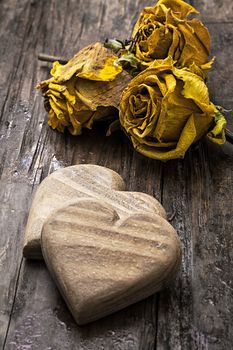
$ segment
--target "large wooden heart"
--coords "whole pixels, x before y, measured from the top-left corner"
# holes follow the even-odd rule
[[[41,249],[41,232],[44,222],[48,217],[52,211],[60,208],[70,201],[82,198],[96,198],[104,200],[108,204],[112,205],[116,210],[119,216],[123,218],[132,213],[141,212],[145,212],[156,213],[166,218],[165,211],[159,202],[154,198],[144,193],[132,192],[125,192],[125,185],[123,179],[115,172],[107,168],[95,165],[86,164],[73,166],[58,170],[43,180],[38,189],[35,195],[29,215],[28,221],[25,234],[24,248],[23,253],[25,257],[38,259],[42,258]]]
[[[181,260],[181,252],[179,239],[173,227],[160,215],[140,213],[132,215],[125,219],[120,219],[114,208],[99,200],[87,199],[72,203],[52,213],[43,226],[42,239],[42,251],[47,265],[56,283],[77,323],[81,325],[98,319],[112,313],[151,295],[159,290],[175,275]]]

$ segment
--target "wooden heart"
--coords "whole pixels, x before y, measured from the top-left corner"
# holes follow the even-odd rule
[[[25,257],[30,258],[38,259],[42,258],[41,247],[41,232],[44,222],[53,211],[62,207],[71,200],[87,198],[98,198],[103,200],[114,207],[121,218],[125,217],[129,214],[137,212],[147,212],[156,213],[166,218],[165,211],[159,202],[154,198],[143,193],[133,192],[124,192],[125,186],[123,179],[115,172],[107,168],[95,165],[86,164],[73,166],[58,170],[43,180],[38,189],[35,195],[29,215],[25,235],[24,246],[23,253]]]
[[[42,239],[42,251],[47,265],[72,314],[79,325],[85,324],[110,314],[151,295],[160,290],[176,273],[181,260],[181,253],[180,242],[175,230],[166,220],[159,215],[138,213],[130,216],[126,219],[120,219],[114,208],[99,200],[87,199],[72,203],[52,213],[43,226]]]

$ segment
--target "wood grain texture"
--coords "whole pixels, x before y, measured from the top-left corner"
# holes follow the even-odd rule
[[[162,294],[159,302],[158,348],[165,349],[181,348],[188,349],[223,349],[231,346],[233,321],[232,312],[232,280],[229,274],[232,266],[231,254],[232,248],[232,219],[227,219],[232,217],[232,199],[230,198],[232,191],[233,148],[228,145],[221,148],[208,144],[204,144],[189,155],[184,162],[171,163],[174,172],[172,176],[165,176],[163,196],[163,202],[166,207],[170,205],[170,192],[174,187],[174,182],[177,177],[181,180],[176,188],[176,193],[173,198],[172,206],[177,212],[172,224],[177,228],[183,244],[183,257],[185,262],[181,276],[178,278],[175,290],[177,294],[176,299],[170,290]],[[170,168],[168,163],[163,171],[170,174]],[[187,177],[191,178],[188,184],[183,180]],[[186,216],[182,215],[185,210]]]
[[[210,1],[202,0],[190,0],[191,4],[197,8],[200,13],[200,18],[205,21],[211,23],[209,22],[216,23],[229,22],[233,22],[233,4],[231,0],[208,0]]]
[[[53,211],[44,222],[41,238],[41,248],[47,266],[78,325],[83,325],[98,320],[154,294],[164,288],[175,276],[180,266],[181,260],[181,250],[180,241],[175,230],[166,219],[150,210],[143,212],[130,212],[126,215],[120,216],[114,207],[100,198],[83,198],[66,204],[61,208]],[[132,198],[131,203],[135,201],[133,193],[128,193]]]
[[[92,132],[86,132],[79,138],[59,134],[50,130],[46,124],[47,118],[39,92],[34,89],[36,83],[48,77],[50,66],[36,61],[37,54],[41,52],[70,57],[81,47],[93,41],[116,36],[124,39],[142,7],[154,4],[153,0],[107,0],[62,0],[1,0],[0,5],[0,171],[1,178],[0,191],[0,221],[1,225],[0,248],[0,348],[6,350],[49,350],[98,350],[102,349],[127,350],[187,350],[191,349],[216,350],[230,349],[233,343],[232,318],[232,203],[233,194],[232,183],[232,147],[228,144],[221,148],[204,143],[189,151],[184,161],[174,161],[164,164],[146,159],[136,154],[125,137],[120,132],[106,139],[107,126],[102,124]],[[174,217],[173,222],[183,242],[183,267],[175,288],[169,288],[159,296],[152,297],[88,327],[78,328],[69,313],[42,262],[22,262],[22,243],[28,211],[33,193],[42,179],[58,168],[79,163],[92,163],[109,167],[122,175],[129,190],[145,192],[161,199],[168,213]],[[233,104],[232,83],[233,78],[232,65],[233,58],[232,17],[231,0],[194,0],[195,5],[203,11],[202,18],[211,30],[213,53],[217,57],[214,69],[210,74],[209,84],[213,101],[230,109]],[[228,119],[232,127],[232,113],[227,113]]]
[[[142,213],[155,213],[165,218],[167,217],[165,210],[159,202],[155,198],[144,193],[136,192],[131,192],[125,191],[126,187],[124,182],[120,175],[110,169],[96,165],[90,164],[82,164],[64,168],[56,171],[43,180],[36,192],[30,211],[26,228],[25,235],[23,253],[26,258],[42,259],[41,246],[41,233],[44,222],[54,210],[64,207],[65,203],[79,199],[92,198],[100,199],[115,209],[121,220],[131,214]]]

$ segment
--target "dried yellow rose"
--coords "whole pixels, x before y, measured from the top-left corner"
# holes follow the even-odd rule
[[[167,160],[177,158],[183,158],[190,145],[206,134],[213,143],[222,144],[225,142],[225,135],[224,130],[226,123],[225,119],[209,99],[208,89],[203,79],[192,71],[185,68],[180,69],[174,66],[174,61],[170,58],[163,60],[157,60],[148,68],[132,79],[128,86],[123,93],[120,108],[120,122],[124,130],[130,138],[135,149],[142,154],[148,157],[161,160]]]
[[[87,128],[91,128],[94,121],[101,119],[112,114],[119,105],[121,93],[129,81],[129,77],[116,62],[117,57],[100,43],[95,43],[86,47],[79,52],[66,64],[62,66],[59,62],[55,62],[51,71],[52,78],[42,82],[36,86],[41,89],[45,98],[45,107],[49,114],[48,124],[53,128],[63,132],[66,126],[73,135],[79,135],[83,127]]]
[[[164,59],[170,56],[175,60],[178,67],[188,67],[194,63],[198,66],[201,66],[202,70],[207,72],[211,65],[209,61],[210,47],[210,36],[207,28],[197,19],[188,20],[187,16],[192,13],[198,13],[192,6],[181,0],[159,0],[157,4],[153,7],[148,7],[143,10],[134,28],[132,36],[133,42],[131,50],[142,63],[142,66],[147,67],[156,59]]]

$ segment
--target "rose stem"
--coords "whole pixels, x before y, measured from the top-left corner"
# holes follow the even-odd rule
[[[51,55],[43,54],[45,53],[41,53],[39,54],[38,55],[38,60],[49,62],[53,62],[58,61],[62,64],[65,64],[69,61],[63,57],[59,57]]]
[[[226,140],[230,143],[233,144],[233,132],[226,128],[225,131],[226,136]]]

